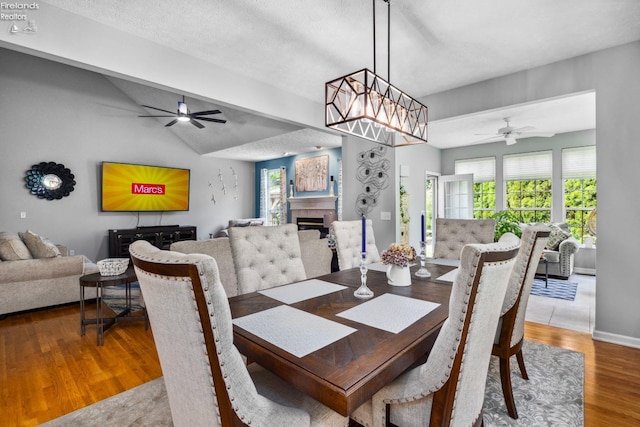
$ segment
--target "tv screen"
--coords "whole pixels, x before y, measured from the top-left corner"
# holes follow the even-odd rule
[[[190,169],[185,169],[122,163],[102,162],[102,188],[101,205],[102,211],[189,211],[189,203]]]

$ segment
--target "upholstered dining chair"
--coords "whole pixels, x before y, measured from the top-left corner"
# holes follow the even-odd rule
[[[435,236],[434,253],[433,258],[429,260],[430,263],[450,265],[457,265],[460,258],[460,253],[464,245],[477,243],[482,244],[492,243],[494,241],[495,229],[495,219],[468,219],[436,218]]]
[[[293,224],[287,224],[278,226],[250,227],[234,227],[229,229],[229,238],[238,284],[238,294],[243,294],[303,280],[307,278],[301,254],[297,225]]]
[[[538,263],[549,236],[551,230],[545,226],[538,225],[525,228],[522,235],[519,252],[509,282],[502,308],[491,354],[500,358],[500,370],[502,389],[508,414],[514,419],[518,418],[515,402],[513,396],[511,380],[510,357],[515,355],[523,378],[528,381],[528,375],[525,368],[522,346],[524,337],[524,322],[530,292]]]
[[[206,254],[183,254],[159,249],[145,241],[136,241],[129,247],[135,269],[146,303],[165,383],[174,426],[216,426],[263,425],[284,426],[312,425],[347,426],[348,419],[298,391],[255,363],[247,367],[233,342],[233,328],[231,314],[226,294],[220,281],[216,261]]]
[[[355,220],[353,221],[334,221],[331,225],[335,243],[339,269],[344,270],[360,266],[361,262],[362,240],[362,224],[361,220]],[[372,263],[380,261],[380,255],[377,246],[376,246],[372,220],[366,219],[366,247],[367,253],[365,261],[366,264]]]
[[[453,282],[449,305],[449,315],[442,328],[425,363],[405,372],[374,395],[372,399],[356,409],[352,415],[353,420],[365,426],[382,426],[391,424],[399,426],[482,426],[482,410],[485,386],[494,334],[511,272],[518,250],[517,246],[500,243],[484,244],[471,244],[463,247],[460,258],[460,271]]]

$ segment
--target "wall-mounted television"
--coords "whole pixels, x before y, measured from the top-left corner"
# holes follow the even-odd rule
[[[190,170],[177,168],[124,163],[102,162],[101,211],[136,211],[140,212],[177,211],[189,211]]]

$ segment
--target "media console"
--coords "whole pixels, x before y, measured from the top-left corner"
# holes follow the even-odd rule
[[[194,226],[183,226],[174,225],[170,226],[145,226],[132,229],[109,229],[109,257],[114,258],[125,258],[129,257],[129,247],[132,242],[139,240],[145,240],[157,247],[161,249],[168,250],[170,246],[173,242],[187,240],[197,240],[197,228]]]

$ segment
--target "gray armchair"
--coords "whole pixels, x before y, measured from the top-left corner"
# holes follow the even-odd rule
[[[561,278],[566,280],[573,272],[575,255],[579,249],[579,243],[574,237],[570,237],[562,241],[556,249],[544,249],[543,253],[547,261],[546,267],[543,262],[539,262],[536,274],[545,275],[545,269],[548,269],[548,275]],[[568,225],[564,223],[552,224],[552,233],[549,239],[550,243],[554,237],[553,225],[569,235],[570,233]]]

